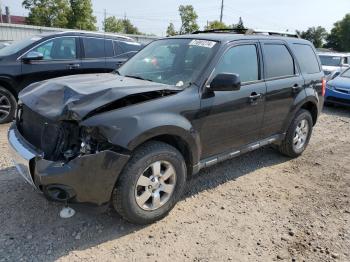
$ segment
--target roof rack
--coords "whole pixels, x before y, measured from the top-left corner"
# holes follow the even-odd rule
[[[283,31],[263,30],[254,29],[242,28],[229,28],[227,29],[213,29],[193,32],[192,34],[211,33],[232,33],[236,34],[255,35],[260,35],[279,36],[299,38],[301,37],[296,33],[292,33],[287,31]]]
[[[211,33],[233,33],[244,34],[250,29],[244,28],[227,28],[225,29],[218,29],[202,30],[196,31],[191,34]]]

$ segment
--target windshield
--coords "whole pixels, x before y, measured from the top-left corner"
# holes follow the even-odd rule
[[[41,39],[41,37],[39,36],[31,36],[31,37],[18,41],[14,42],[10,45],[0,50],[0,56],[7,56],[12,55],[16,53],[22,49],[35,42]]]
[[[350,78],[350,69],[349,69],[345,71],[344,71],[341,76],[342,77]]]
[[[204,40],[182,39],[166,39],[152,42],[133,57],[118,70],[119,75],[137,78],[170,85],[175,85],[179,87],[186,87],[196,79],[207,64],[217,48],[217,42]]]
[[[341,64],[341,57],[339,56],[320,56],[321,64],[324,66],[340,66]]]

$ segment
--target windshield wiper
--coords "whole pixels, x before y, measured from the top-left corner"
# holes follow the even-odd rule
[[[155,81],[148,79],[138,76],[132,75],[125,75],[125,77],[127,77],[141,80],[153,82]]]

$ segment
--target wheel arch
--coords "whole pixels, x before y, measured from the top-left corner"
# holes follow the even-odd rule
[[[18,94],[15,89],[9,81],[3,78],[0,78],[0,86],[6,89],[14,96],[17,101],[18,98]]]
[[[146,131],[130,142],[128,147],[130,151],[134,151],[140,146],[150,141],[157,141],[165,143],[172,146],[178,150],[183,156],[185,160],[187,168],[188,174],[191,174],[193,171],[193,167],[198,164],[201,150],[198,136],[190,133],[183,129],[178,127],[162,127],[158,129]]]

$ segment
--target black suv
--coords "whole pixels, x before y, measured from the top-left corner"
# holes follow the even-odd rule
[[[144,224],[153,222],[165,216],[181,197],[188,176],[196,173],[201,169],[269,144],[276,144],[282,153],[291,157],[298,157],[308,145],[313,128],[322,109],[324,99],[325,83],[319,60],[311,43],[301,39],[238,34],[202,34],[172,37],[155,41],[144,48],[114,73],[83,75],[58,78],[33,84],[19,94],[20,103],[15,123],[10,128],[8,137],[18,169],[22,176],[49,199],[64,202],[93,204],[101,206],[111,203],[122,216],[133,223]]]
[[[12,121],[15,111],[18,94],[24,87],[34,82],[56,77],[75,74],[111,72],[116,69],[138,51],[142,46],[129,37],[94,33],[68,32],[55,33],[32,36],[26,39],[14,43],[0,50],[0,124],[7,122]]]

